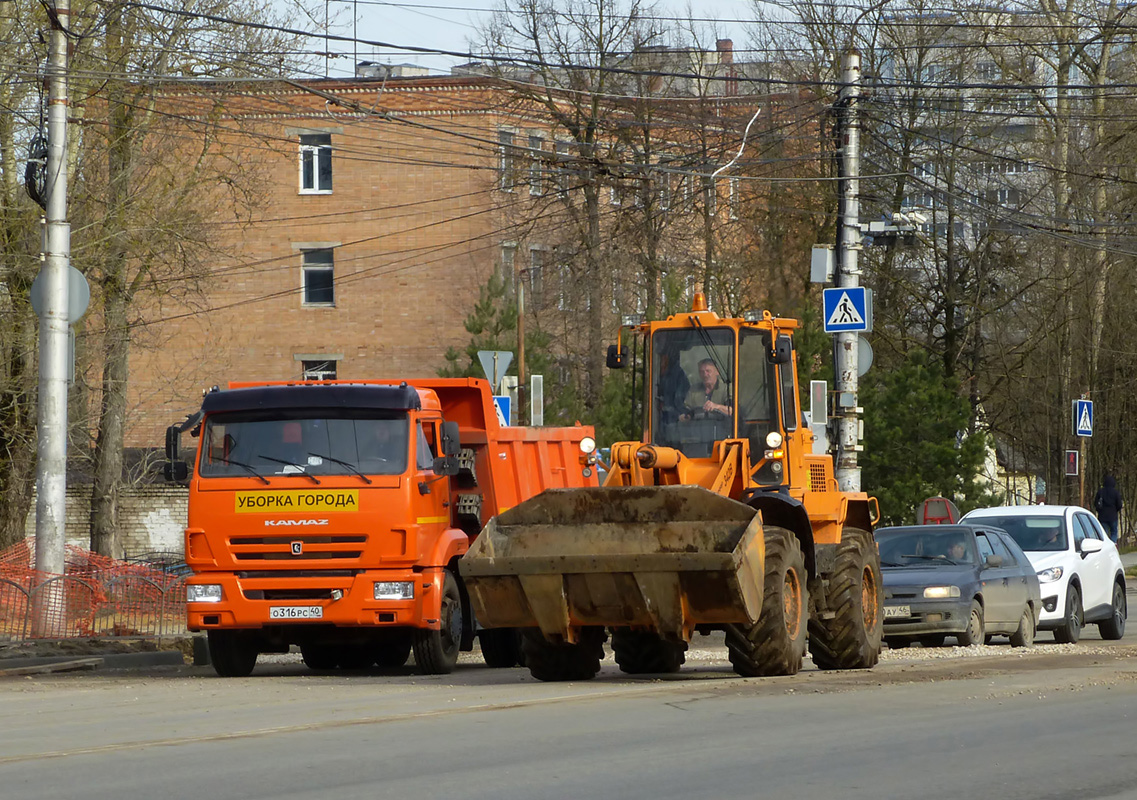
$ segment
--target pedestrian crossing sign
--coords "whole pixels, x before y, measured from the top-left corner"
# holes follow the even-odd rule
[[[823,311],[824,331],[828,333],[849,332],[866,332],[872,330],[871,292],[864,287],[837,287],[823,290]]]
[[[1074,422],[1074,431],[1076,436],[1083,437],[1092,437],[1093,433],[1093,403],[1089,400],[1076,400],[1073,402]]]

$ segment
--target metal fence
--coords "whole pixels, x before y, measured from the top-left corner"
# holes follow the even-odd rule
[[[0,557],[0,642],[21,642],[34,639],[59,640],[97,637],[144,638],[162,639],[186,634],[185,593],[185,576],[166,572],[148,565],[115,561],[76,549],[68,554],[68,574],[48,577],[29,569],[25,558]]]

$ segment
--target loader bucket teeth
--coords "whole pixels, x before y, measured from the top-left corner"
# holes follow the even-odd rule
[[[549,490],[499,515],[488,524],[459,564],[478,619],[485,627],[539,628],[551,641],[574,642],[580,629],[592,626],[626,626],[652,629],[671,641],[687,640],[696,624],[756,623],[762,603],[764,545],[759,514],[751,507],[695,486]]]

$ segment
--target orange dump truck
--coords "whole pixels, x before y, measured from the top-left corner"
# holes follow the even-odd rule
[[[425,673],[449,673],[461,650],[471,650],[477,634],[489,666],[512,666],[519,658],[517,633],[511,629],[479,630],[456,563],[489,519],[546,488],[595,486],[592,428],[500,427],[488,382],[475,379],[429,379],[401,382],[230,383],[228,390],[207,392],[199,411],[166,431],[166,479],[190,484],[185,559],[194,572],[187,584],[188,628],[207,632],[212,663],[220,676],[249,675],[260,653],[284,652],[296,644],[311,669],[393,667],[405,664],[413,649],[418,670]],[[181,459],[181,434],[188,432],[199,439],[192,464]]]

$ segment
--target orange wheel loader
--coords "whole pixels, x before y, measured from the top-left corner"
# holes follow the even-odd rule
[[[493,519],[459,563],[478,619],[486,626],[521,628],[525,661],[535,678],[548,681],[588,679],[597,673],[608,634],[618,667],[626,673],[664,673],[679,670],[694,632],[724,631],[731,664],[743,676],[790,675],[800,670],[807,645],[814,664],[823,669],[870,668],[878,661],[882,638],[882,588],[879,555],[871,534],[876,499],[838,490],[831,454],[813,454],[813,436],[800,411],[793,336],[798,322],[763,314],[724,319],[707,309],[704,297],[697,293],[691,312],[624,327],[643,339],[644,441],[613,444],[610,470],[602,487],[549,490]],[[609,348],[608,367],[625,367],[628,349],[619,343]]]

